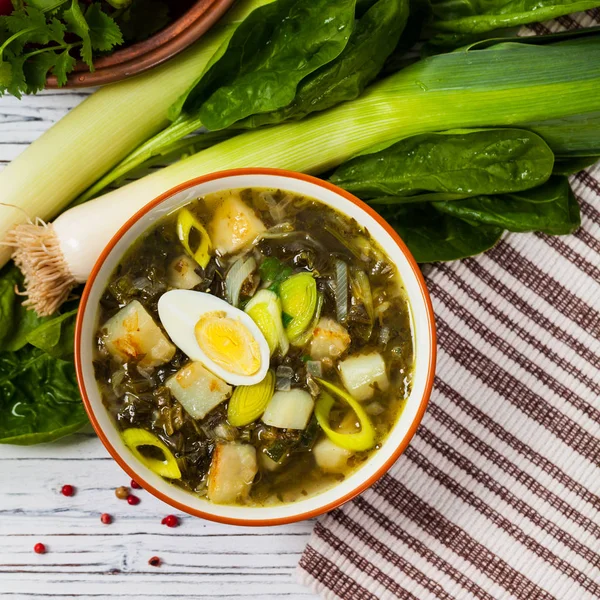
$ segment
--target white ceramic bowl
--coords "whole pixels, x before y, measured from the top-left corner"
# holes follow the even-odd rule
[[[225,523],[244,525],[275,525],[306,519],[328,511],[351,499],[371,485],[387,471],[408,445],[423,416],[433,383],[436,351],[434,317],[430,299],[420,270],[406,247],[391,227],[373,210],[352,195],[326,182],[303,174],[270,169],[241,169],[216,173],[186,182],[152,201],[127,222],[109,243],[94,267],[83,294],[76,329],[75,352],[78,380],[84,402],[94,428],[107,449],[124,470],[148,491],[174,507],[193,515]],[[353,474],[329,490],[292,504],[269,507],[246,507],[213,504],[165,481],[138,461],[124,444],[102,401],[94,375],[92,360],[98,306],[107,282],[123,255],[138,238],[159,219],[200,196],[224,190],[245,187],[278,188],[315,198],[354,219],[366,228],[395,264],[405,287],[412,311],[413,338],[415,349],[415,367],[412,391],[401,416],[380,449]]]

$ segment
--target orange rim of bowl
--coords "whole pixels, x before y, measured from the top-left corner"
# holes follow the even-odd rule
[[[328,182],[309,175],[281,169],[263,168],[242,168],[217,172],[189,180],[169,190],[150,202],[129,219],[119,230],[104,249],[93,268],[82,295],[77,317],[75,333],[75,366],[78,383],[85,407],[93,427],[103,444],[122,469],[145,489],[164,502],[188,514],[224,524],[247,526],[270,526],[281,525],[309,519],[330,511],[349,501],[370,487],[388,471],[408,446],[423,418],[431,393],[434,381],[437,349],[434,312],[424,278],[414,258],[405,244],[392,227],[375,211],[362,201],[346,191]],[[127,231],[142,217],[173,195],[197,185],[216,180],[241,175],[260,175],[277,176],[309,182],[336,193],[360,208],[380,224],[397,245],[409,263],[418,283],[422,299],[426,307],[430,348],[425,389],[416,415],[408,431],[389,458],[367,479],[340,498],[312,510],[284,517],[268,519],[250,520],[217,515],[194,508],[175,500],[156,489],[142,478],[123,459],[107,438],[98,422],[86,391],[81,362],[82,332],[83,322],[91,289],[104,262],[114,247]]]

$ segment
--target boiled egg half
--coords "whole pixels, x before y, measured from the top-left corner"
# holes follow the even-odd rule
[[[266,375],[269,367],[270,353],[267,341],[256,324],[247,314],[212,294],[189,290],[171,290],[162,295],[158,303],[158,311],[160,320],[172,342],[192,360],[201,362],[206,368],[228,383],[234,385],[250,385],[261,382]]]

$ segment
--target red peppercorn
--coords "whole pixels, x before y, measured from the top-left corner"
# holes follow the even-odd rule
[[[174,515],[168,515],[162,519],[161,524],[166,525],[171,528],[176,527],[179,525],[179,519]]]
[[[130,484],[133,489],[143,489],[141,485],[139,485],[136,481],[132,479]]]
[[[159,557],[155,556],[151,558],[150,558],[148,562],[151,566],[158,567],[161,565],[161,561]]]
[[[137,496],[131,494],[127,496],[127,502],[131,505],[135,505],[139,504],[140,500]]]
[[[42,543],[36,543],[34,546],[34,552],[38,554],[43,554],[46,552],[46,548],[44,544]]]
[[[61,491],[62,495],[69,497],[74,495],[75,491],[74,487],[71,485],[67,484],[62,486]]]
[[[104,513],[103,513],[100,518],[102,523],[107,525],[112,523],[112,517],[110,514]]]

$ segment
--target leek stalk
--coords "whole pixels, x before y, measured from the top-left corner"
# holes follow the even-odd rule
[[[75,208],[65,214],[91,210],[93,205],[104,213],[122,213],[121,224],[153,198],[188,179],[227,168],[272,167],[317,174],[330,169],[373,146],[384,146],[401,137],[432,131],[465,128],[511,126],[526,128],[548,134],[556,123],[559,134],[545,136],[554,152],[563,155],[590,151],[590,143],[600,144],[600,34],[589,38],[548,45],[508,43],[481,50],[457,52],[430,57],[372,86],[359,98],[303,120],[241,134],[202,151],[166,168]],[[106,226],[88,241],[96,247],[92,253],[97,256],[118,228]]]
[[[226,168],[269,166],[313,173],[326,171],[371,146],[422,132],[457,128],[510,125],[548,132],[555,125],[562,129],[560,136],[549,136],[552,149],[562,155],[587,150],[592,138],[598,144],[600,124],[600,35],[576,43],[542,46],[513,43],[470,52],[458,52],[432,57],[419,62],[371,87],[358,99],[300,121],[242,134],[207,149],[180,162],[102,197],[102,201],[118,203],[122,195],[145,195],[148,200],[191,177]],[[596,131],[589,131],[589,122]]]

